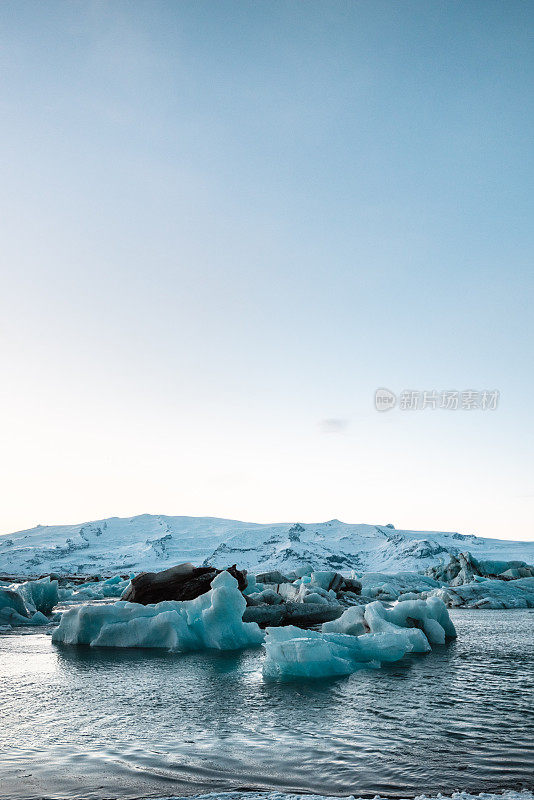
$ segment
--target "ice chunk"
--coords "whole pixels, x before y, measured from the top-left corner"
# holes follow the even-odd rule
[[[315,584],[299,579],[292,583],[285,583],[277,586],[277,592],[285,601],[301,603],[318,604],[325,604],[338,603],[335,591],[331,590],[326,590]]]
[[[426,600],[408,600],[396,604],[392,609],[386,609],[380,602],[375,602],[368,605],[365,610],[365,619],[372,632],[391,631],[391,624],[396,628],[396,632],[404,630],[408,633],[414,652],[426,652],[430,649],[429,644],[444,644],[446,637],[456,637],[456,631],[443,602],[434,602],[437,598]]]
[[[321,631],[302,630],[293,626],[266,629],[264,672],[266,676],[282,679],[307,677],[316,678],[349,674],[359,669],[364,665],[398,661],[409,653],[425,653],[431,649],[429,642],[442,645],[447,637],[455,636],[455,631],[444,603],[437,598],[432,598],[428,601],[414,600],[398,603],[391,609],[387,609],[378,601],[369,604],[363,609],[360,605],[347,609],[338,619],[323,624]]]
[[[407,637],[403,638],[394,634],[367,634],[360,636],[354,636],[341,633],[327,633],[315,631],[305,631],[293,626],[280,628],[267,628],[265,645],[266,655],[263,670],[266,676],[280,679],[299,678],[321,678],[350,674],[367,665],[378,666],[380,662],[388,662],[400,660],[409,650],[409,643]]]
[[[522,577],[520,573],[519,568],[509,568],[498,574],[498,578],[513,579],[517,579]]]
[[[303,588],[304,588],[300,582],[295,582],[293,583],[285,583],[277,586],[277,591],[284,601],[297,602],[302,602],[302,598]]]
[[[26,605],[30,610],[39,611],[45,615],[49,615],[59,600],[58,593],[58,580],[50,580],[50,577],[46,577],[39,580],[29,581],[18,586],[17,591],[24,600]]]
[[[165,601],[157,604],[145,606],[120,600],[112,605],[88,605],[70,609],[63,614],[59,627],[55,630],[52,638],[55,643],[76,644],[111,647],[145,647],[164,648],[176,651],[199,650],[209,648],[227,650],[260,644],[263,640],[263,634],[256,623],[243,623],[242,616],[247,603],[238,588],[237,581],[228,572],[221,572],[212,582],[210,591],[190,601]]]
[[[27,618],[29,616],[22,596],[15,590],[4,588],[0,588],[0,612],[10,609],[16,612],[19,616]]]
[[[339,675],[348,675],[355,671],[355,664],[351,658],[344,658],[342,648],[336,648],[328,639],[312,636],[317,632],[299,630],[299,634],[293,638],[277,637],[273,632],[287,631],[287,628],[268,628],[266,642],[266,657],[263,668],[264,676],[287,679],[292,677],[321,678]]]
[[[253,601],[257,601],[259,603],[266,603],[270,605],[276,605],[282,603],[284,598],[274,590],[270,588],[266,588],[261,591],[255,592],[248,595]]]
[[[364,614],[365,620],[372,633],[390,633],[397,636],[407,643],[407,649],[415,653],[423,653],[427,652],[431,649],[428,641],[423,631],[417,628],[409,628],[401,627],[389,619],[389,613],[379,600],[366,605]],[[403,603],[398,606],[403,607],[409,603]]]
[[[399,660],[412,651],[410,642],[408,637],[399,636],[395,633],[385,633],[375,634],[371,633],[356,637],[359,645],[359,656],[362,661],[375,661],[380,663],[387,662],[394,662]]]
[[[433,616],[429,607],[424,600],[413,600],[397,604],[393,608],[388,611],[388,619],[395,624],[404,628],[409,628],[422,629],[430,644],[445,644],[445,630]]]
[[[311,586],[317,586],[327,591],[331,589],[335,590],[341,586],[343,582],[343,577],[338,573],[334,571],[316,571],[311,574]]]
[[[457,555],[451,554],[449,564],[440,563],[428,569],[426,573],[452,586],[458,586],[470,583],[482,577],[489,578],[500,578],[508,580],[526,577],[534,577],[534,567],[523,561],[487,560],[480,560],[474,557],[470,552],[466,551]]]
[[[441,625],[445,632],[446,638],[456,638],[457,632],[444,603],[439,597],[431,596],[426,601],[427,607],[435,620]]]
[[[387,601],[392,601],[398,599],[399,593],[393,584],[387,582],[378,586],[371,586],[366,589],[365,593],[367,597],[372,597]]]
[[[48,625],[51,621],[54,622],[54,617],[52,620],[39,611],[36,611],[30,618],[27,624],[32,625]]]
[[[104,584],[107,585],[112,585],[120,583],[124,580],[122,578],[120,575],[116,575],[104,580]]]
[[[321,631],[302,630],[293,626],[278,628],[267,628],[265,645],[266,653],[264,672],[267,676],[280,678],[309,677],[313,678],[349,674],[369,663],[377,664],[397,661],[409,653],[427,653],[430,649],[430,642],[442,645],[447,637],[454,637],[456,633],[444,603],[437,596],[427,600],[407,600],[388,609],[379,601],[372,602],[364,608],[357,606],[350,607],[338,619],[323,624]]]
[[[38,611],[32,614],[27,608],[22,597],[17,591],[1,588],[0,591],[0,624],[13,626],[26,625],[38,625],[49,624],[49,620],[42,613]]]
[[[249,572],[246,577],[246,586],[242,593],[247,596],[253,593],[256,593],[262,590],[262,587],[258,586],[255,575]]]
[[[328,604],[329,600],[323,595],[316,592],[304,592],[301,597],[301,602],[305,603],[322,604]]]
[[[366,629],[364,621],[364,608],[361,606],[352,606],[344,611],[338,619],[324,623],[321,630],[326,633],[336,632],[337,633],[343,633],[357,636],[365,633]]]
[[[114,576],[106,580],[88,581],[82,584],[73,584],[59,588],[59,600],[66,601],[78,602],[86,600],[97,600],[107,598],[119,598],[127,590],[130,585],[130,579],[122,579],[121,576]]]
[[[529,608],[534,608],[534,578],[528,577],[507,581],[496,579],[475,580],[469,583],[452,587],[444,587],[433,591],[431,595],[440,598],[449,607],[486,608],[494,609]]]
[[[397,661],[409,653],[424,653],[430,650],[430,642],[443,645],[446,637],[455,636],[455,631],[444,603],[437,598],[426,600],[407,600],[387,610],[379,600],[369,604],[364,609],[360,606],[354,606],[348,609],[336,620],[323,624],[321,631],[305,631],[293,626],[281,628],[268,628],[266,632],[264,674],[281,679],[301,677],[315,678],[350,674],[365,665]]]

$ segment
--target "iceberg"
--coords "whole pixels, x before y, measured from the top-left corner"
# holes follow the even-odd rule
[[[451,554],[449,564],[441,563],[427,569],[427,575],[431,576],[452,586],[457,586],[470,583],[479,578],[499,578],[503,580],[512,580],[520,578],[534,577],[534,566],[528,564],[524,561],[514,560],[477,559],[469,551],[456,554]]]
[[[88,600],[96,600],[112,598],[119,598],[130,585],[130,579],[123,579],[119,574],[104,580],[95,580],[87,581],[81,584],[77,583],[70,583],[59,588],[59,600],[66,602],[78,602]]]
[[[352,606],[345,610],[341,616],[334,620],[323,623],[321,630],[326,633],[343,633],[357,636],[366,633],[366,628],[364,618],[364,608],[361,606]]]
[[[42,613],[34,609],[28,610],[21,595],[12,589],[0,588],[0,624],[3,628],[4,626],[37,625],[44,625],[49,624],[50,620]]]
[[[435,597],[430,600],[414,600],[402,602],[386,612],[390,622],[404,628],[410,628],[421,629],[431,644],[444,644],[446,636],[453,639],[456,635],[456,631],[443,602],[440,598]]]
[[[26,618],[29,616],[24,601],[19,593],[12,589],[4,588],[0,588],[0,614],[7,613],[8,610],[13,611],[20,616]]]
[[[432,592],[429,601],[433,598],[440,599],[449,607],[461,607],[477,609],[495,609],[534,608],[534,577],[528,577],[511,580],[492,579],[480,577],[476,580],[460,585],[443,587]]]
[[[16,591],[23,599],[28,609],[40,612],[45,615],[50,615],[54,607],[59,602],[58,589],[58,581],[46,577],[39,580],[28,581],[17,587]]]
[[[426,601],[420,600],[400,602],[391,609],[385,608],[379,600],[368,604],[365,609],[360,606],[349,607],[338,619],[323,624],[321,631],[304,630],[291,626],[280,628],[267,628],[265,645],[266,655],[263,669],[265,676],[284,680],[296,678],[321,678],[351,674],[366,665],[377,667],[382,663],[398,661],[408,654],[425,653],[431,650],[431,644],[444,644],[446,639],[456,637],[456,632],[445,605],[439,597],[433,597]]]
[[[358,669],[356,659],[352,657],[354,649],[334,640],[334,634],[321,634],[316,631],[306,631],[290,626],[277,628],[267,628],[265,645],[266,655],[263,670],[264,676],[283,679],[304,677],[309,678],[321,678],[350,674]],[[355,636],[353,642],[357,641]]]
[[[313,586],[317,586],[327,591],[333,590],[334,592],[343,585],[343,576],[334,571],[316,571],[311,573],[311,578],[310,582]]]
[[[164,601],[151,605],[144,605],[122,601],[109,605],[86,605],[66,610],[52,637],[53,643],[78,644],[107,647],[132,647],[163,648],[177,652],[207,649],[231,650],[261,644],[264,635],[256,623],[241,621],[247,602],[239,590],[237,580],[227,572],[221,572],[212,582],[210,591],[192,600],[180,601]]]
[[[409,600],[397,603],[392,609],[386,609],[378,600],[365,606],[364,619],[372,632],[392,632],[408,635],[414,652],[427,652],[430,648],[430,644],[444,644],[446,638],[456,638],[456,631],[443,601],[438,597],[434,597],[427,600]]]
[[[366,666],[379,667],[380,663],[398,661],[410,650],[408,638],[403,638],[394,634],[367,634],[356,636],[340,633],[326,633],[287,626],[282,628],[267,628],[265,645],[266,655],[263,669],[264,675],[280,679],[303,678],[323,678],[350,674]]]
[[[364,598],[391,601],[399,599],[406,593],[419,593],[441,587],[440,582],[431,576],[418,574],[414,572],[400,572],[393,574],[388,574],[376,572],[367,572],[359,577],[362,587],[361,593]]]
[[[395,623],[389,618],[389,612],[379,600],[369,604],[365,608],[365,620],[370,630],[374,633],[388,633],[397,636],[406,642],[406,647],[410,652],[419,653],[429,652],[431,648],[428,640],[423,631],[415,627],[402,626]],[[402,623],[402,618],[398,621]]]
[[[325,589],[320,586],[309,581],[299,579],[291,583],[284,583],[277,586],[276,592],[286,601],[300,603],[318,603],[322,604],[337,603],[336,591]]]

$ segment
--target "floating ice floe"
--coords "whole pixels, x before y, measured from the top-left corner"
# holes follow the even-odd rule
[[[27,581],[18,586],[16,590],[22,597],[28,609],[33,612],[38,611],[45,615],[49,615],[58,602],[58,580],[51,580],[48,576],[39,580]]]
[[[398,600],[404,593],[419,594],[425,591],[429,591],[440,586],[440,582],[433,577],[410,572],[402,572],[391,574],[368,572],[359,577],[362,586],[361,595],[365,600],[374,599],[389,601]]]
[[[163,648],[174,651],[186,651],[208,649],[231,650],[259,644],[263,641],[263,634],[256,623],[244,623],[242,617],[247,603],[238,588],[238,582],[228,572],[221,572],[212,582],[210,591],[192,600],[182,601],[165,601],[152,605],[143,605],[121,601],[108,605],[86,605],[67,610],[63,615],[59,626],[54,632],[52,639],[55,643],[76,644],[109,647],[132,647]]]
[[[427,570],[427,575],[431,576],[452,586],[456,586],[472,582],[478,578],[499,578],[503,580],[513,580],[521,578],[534,578],[534,566],[530,565],[523,561],[513,560],[478,559],[471,553],[467,551],[456,554],[451,554],[449,562],[445,564],[441,563],[432,567]]]
[[[282,575],[279,571],[260,574],[256,577],[247,575],[247,583],[244,593],[248,602],[244,617],[245,621],[256,621],[261,627],[285,625],[295,625],[307,627],[335,619],[342,614],[343,608],[334,589],[328,587],[333,584],[338,587],[347,580],[335,572],[314,573],[296,578]],[[354,582],[349,581],[349,586],[355,586]]]
[[[356,636],[340,633],[326,633],[287,626],[278,628],[267,628],[265,645],[266,655],[263,671],[266,676],[282,679],[303,677],[308,678],[321,678],[350,674],[373,662],[377,668],[382,661],[399,661],[409,650],[408,641],[394,634],[366,634],[362,636]]]
[[[365,611],[364,606],[352,606],[344,611],[341,616],[334,620],[323,623],[321,630],[326,633],[343,633],[357,636],[366,633],[367,630],[364,617]]]
[[[318,604],[336,603],[338,590],[348,581],[350,588],[355,588],[355,582],[345,578],[335,571],[316,572],[293,579],[277,571],[256,576],[247,576],[247,586],[244,592],[254,604],[264,602],[271,604],[276,604],[282,601],[286,602]]]
[[[338,620],[323,624],[321,631],[306,631],[290,626],[279,628],[267,628],[265,645],[266,655],[263,669],[266,676],[281,679],[288,679],[301,677],[318,678],[349,674],[369,664],[377,666],[384,662],[398,661],[409,653],[425,653],[431,649],[431,644],[444,644],[447,638],[452,638],[457,634],[444,604],[437,596],[425,601],[420,600],[403,602],[388,610],[378,600],[365,606],[348,608]]]
[[[49,624],[50,620],[40,611],[36,611],[35,608],[29,609],[26,605],[23,598],[19,592],[12,589],[4,588],[0,588],[0,626],[7,628],[7,626],[34,625],[42,625]]]
[[[97,600],[109,598],[120,598],[124,591],[130,584],[130,578],[124,579],[119,575],[104,580],[88,581],[82,584],[73,584],[65,586],[59,589],[59,599],[64,602],[78,602],[88,600]]]
[[[277,587],[277,592],[286,601],[311,604],[316,603],[325,604],[337,602],[336,592],[332,589],[328,589],[313,581],[305,582],[301,579],[291,583],[284,583]]]
[[[443,600],[448,607],[460,607],[484,609],[499,609],[534,608],[534,578],[528,577],[511,580],[488,579],[480,578],[472,582],[457,586],[448,586],[434,590],[432,594]]]

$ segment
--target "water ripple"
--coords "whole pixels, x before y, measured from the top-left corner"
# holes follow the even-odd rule
[[[534,613],[530,611],[459,611],[454,614],[460,637],[453,644],[378,670],[364,670],[336,681],[283,684],[262,681],[260,649],[230,654],[206,653],[177,656],[163,652],[54,647],[45,634],[0,636],[0,751],[1,757],[0,796],[18,800],[44,797],[93,800],[233,790],[239,787],[336,795],[379,795],[392,797],[453,792],[460,788],[476,792],[533,788],[534,726],[532,715]]]

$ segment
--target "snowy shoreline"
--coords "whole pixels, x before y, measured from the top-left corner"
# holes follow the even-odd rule
[[[378,794],[374,795],[357,796],[353,795],[348,796],[326,795],[298,793],[248,791],[219,792],[197,795],[181,795],[159,796],[155,798],[142,798],[142,800],[534,800],[534,793],[529,790],[503,790],[502,792],[473,794],[468,792],[462,791],[455,792],[449,795],[440,793],[433,795],[420,794],[407,797],[403,795],[395,796],[382,796]]]

